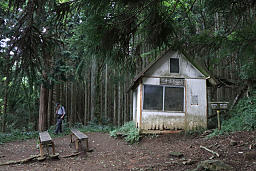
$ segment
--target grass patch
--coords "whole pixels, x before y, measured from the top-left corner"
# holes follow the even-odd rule
[[[125,141],[131,144],[138,142],[139,142],[140,138],[139,130],[140,129],[136,128],[136,124],[132,121],[125,123],[122,127],[115,129],[112,131],[110,131],[110,136],[115,137],[113,138],[117,138],[117,134],[119,133],[124,137]]]

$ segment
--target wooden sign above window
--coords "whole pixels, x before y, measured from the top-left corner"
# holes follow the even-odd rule
[[[184,79],[180,79],[166,78],[160,78],[160,84],[163,85],[179,86],[184,86]]]

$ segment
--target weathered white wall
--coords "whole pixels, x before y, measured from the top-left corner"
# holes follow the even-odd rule
[[[160,78],[150,78],[144,77],[142,78],[143,80],[143,84],[157,85],[160,85]]]
[[[137,90],[136,88],[134,92],[133,90],[133,120],[136,124],[137,114],[136,116],[137,112]]]
[[[171,76],[175,78],[203,78],[204,76],[201,72],[196,69],[190,62],[185,59],[185,57],[177,52],[169,52],[155,63],[144,75],[146,76],[150,76],[157,77],[162,76],[160,77],[166,76],[170,77]],[[170,73],[170,58],[177,58],[181,59],[179,61],[180,73]]]
[[[143,111],[142,114],[142,122],[141,129],[146,130],[164,130],[171,129],[169,130],[185,129],[185,124],[184,126],[185,120],[185,114],[184,112],[176,113],[178,112],[173,113],[169,112],[147,111]]]
[[[137,112],[136,116],[137,114],[136,121],[136,125],[140,128],[141,127],[140,122],[140,114],[141,110],[140,112],[141,106],[141,101],[140,96],[141,86],[143,85],[139,84],[141,85],[138,85],[137,90]]]
[[[186,82],[186,97],[187,101],[186,116],[186,124],[189,130],[190,129],[198,127],[206,127],[207,125],[207,99],[206,80],[204,79],[187,79]],[[192,102],[192,96],[198,96],[198,105],[193,105]]]

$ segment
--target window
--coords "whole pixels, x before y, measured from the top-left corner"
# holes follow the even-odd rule
[[[184,111],[184,88],[182,87],[165,87],[165,91],[164,106],[164,110],[169,111]]]
[[[144,85],[144,98],[143,109],[154,110],[162,110],[163,102],[163,90],[162,86],[146,85]]]
[[[148,85],[144,85],[144,92],[143,109],[148,110],[152,110],[171,111],[184,111],[184,87],[178,87],[164,86]]]
[[[170,58],[170,73],[179,73],[179,58]]]

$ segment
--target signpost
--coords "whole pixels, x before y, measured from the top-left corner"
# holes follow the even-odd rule
[[[218,129],[220,130],[221,129],[220,116],[220,111],[224,111],[228,110],[228,106],[229,102],[210,102],[210,103],[212,110],[216,110],[217,112]]]

